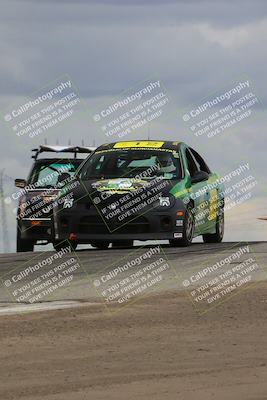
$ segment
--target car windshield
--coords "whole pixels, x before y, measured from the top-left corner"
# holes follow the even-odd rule
[[[168,150],[122,150],[117,150],[106,150],[94,152],[83,165],[78,173],[79,178],[82,180],[97,179],[128,178],[152,179],[158,176],[161,176],[166,179],[181,179],[181,169],[178,151]]]
[[[55,188],[59,186],[62,181],[68,176],[70,176],[74,174],[79,164],[75,165],[75,163],[71,162],[61,163],[63,162],[51,162],[51,164],[48,163],[44,164],[38,163],[34,168],[32,172],[28,183],[33,185],[37,188]]]

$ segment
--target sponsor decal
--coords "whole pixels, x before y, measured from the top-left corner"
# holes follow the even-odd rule
[[[173,235],[174,238],[182,238],[182,233],[175,232]]]
[[[71,208],[73,205],[73,201],[75,200],[71,199],[67,199],[64,201],[63,208]]]
[[[132,148],[130,147],[139,148],[161,148],[164,144],[164,142],[162,141],[130,141],[128,142],[119,142],[114,145],[114,148]]]
[[[144,186],[148,183],[147,182],[139,179],[127,179],[123,178],[119,179],[103,180],[95,182],[92,185],[93,188],[101,192],[104,191],[112,191],[113,193],[118,192],[128,191],[132,191],[136,190],[141,187],[146,187]]]
[[[159,198],[160,206],[165,207],[163,206],[167,207],[170,206],[170,198],[168,197],[161,197]]]

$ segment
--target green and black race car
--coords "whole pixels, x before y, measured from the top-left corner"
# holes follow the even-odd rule
[[[76,183],[75,188],[66,186],[60,191],[58,205],[54,209],[54,240],[59,246],[68,240],[74,249],[79,244],[89,243],[98,248],[106,248],[111,244],[119,247],[132,245],[134,240],[168,240],[171,246],[188,246],[194,237],[201,235],[205,243],[222,242],[224,231],[224,189],[219,182],[217,174],[211,171],[201,156],[194,150],[182,142],[154,141],[133,141],[112,143],[101,145],[82,164],[76,172]]]

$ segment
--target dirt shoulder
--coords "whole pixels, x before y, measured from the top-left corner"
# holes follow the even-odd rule
[[[255,400],[266,399],[267,389],[267,321],[266,317],[267,299],[267,284],[261,283],[236,296],[219,307],[202,316],[198,316],[184,292],[172,292],[155,295],[130,306],[125,310],[112,315],[101,305],[94,305],[71,309],[2,317],[0,327],[1,353],[0,376],[0,398],[4,400],[16,399],[39,400],[80,400],[84,399],[103,400],[148,399],[159,400],[168,399],[203,400],[248,399]]]

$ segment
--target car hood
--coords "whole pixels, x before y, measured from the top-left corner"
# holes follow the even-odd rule
[[[132,192],[141,188],[145,188],[149,183],[148,181],[139,179],[131,178],[117,178],[113,179],[106,179],[95,181],[90,184],[91,188],[97,191],[101,192],[106,191],[104,192],[121,193],[125,193]]]
[[[76,199],[81,197],[87,194],[106,193],[122,195],[124,194],[131,193],[144,189],[144,190],[149,189],[153,183],[153,185],[163,181],[166,182],[164,192],[169,192],[174,185],[174,181],[158,178],[158,181],[141,179],[131,178],[115,178],[113,179],[103,179],[97,180],[95,179],[83,181],[80,181],[76,188],[72,189],[73,194]],[[67,193],[67,187],[62,191]]]

